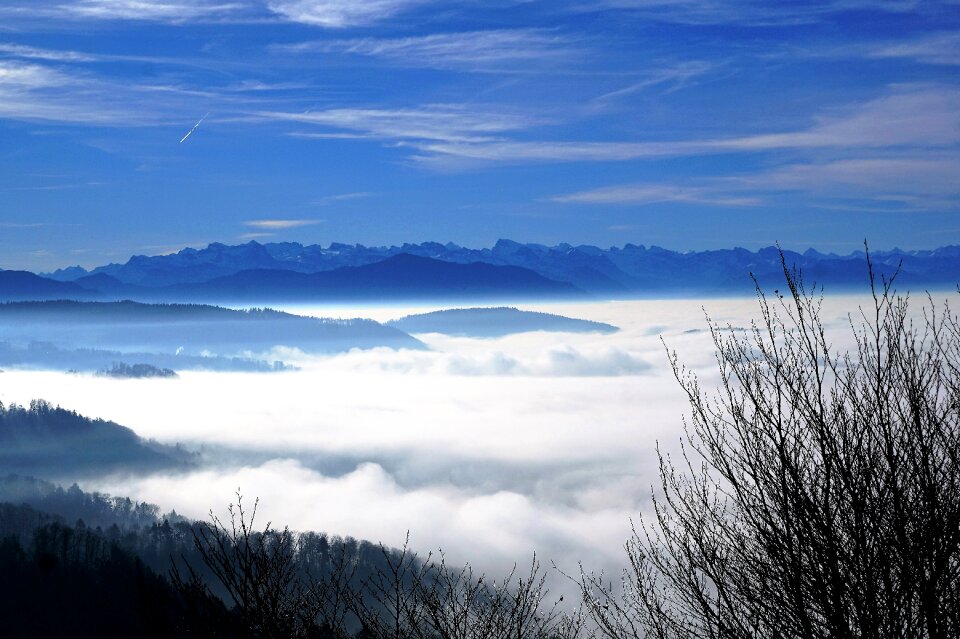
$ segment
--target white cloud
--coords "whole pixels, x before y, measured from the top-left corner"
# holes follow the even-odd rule
[[[738,179],[746,185],[777,189],[800,189],[812,191],[835,191],[841,187],[856,188],[858,193],[890,193],[921,194],[941,196],[956,195],[960,192],[960,155],[932,155],[915,157],[905,156],[845,159],[822,163],[794,164],[751,177],[746,177]]]
[[[244,4],[234,2],[228,3],[205,0],[80,0],[72,3],[59,5],[59,10],[66,14],[84,18],[137,20],[178,22],[227,14],[244,8]]]
[[[46,49],[11,43],[0,43],[0,54],[5,54],[12,57],[43,60],[61,62],[89,62],[98,60],[98,57],[85,53],[75,51]]]
[[[490,139],[490,135],[530,127],[536,120],[522,115],[513,115],[492,109],[484,110],[458,105],[438,104],[409,109],[345,108],[300,113],[280,112],[263,112],[258,115],[266,118],[318,125],[338,129],[344,129],[374,138],[402,140],[430,140],[475,143]]]
[[[952,11],[951,3],[934,0],[927,2],[918,2],[914,0],[896,0],[881,2],[870,0],[813,0],[801,3],[772,3],[758,0],[575,0],[572,5],[575,10],[586,12],[621,10],[641,12],[650,20],[693,25],[707,25],[782,26],[814,23],[828,19],[838,13],[852,10],[886,13],[933,12],[940,10],[948,14]]]
[[[550,124],[543,119],[490,107],[445,104],[406,109],[348,108],[297,113],[283,112],[260,112],[259,117],[324,126],[332,131],[296,133],[304,137],[377,139],[397,142],[412,149],[411,160],[429,168],[448,168],[462,163],[599,162],[735,153],[760,153],[786,150],[848,152],[853,150],[901,148],[931,150],[948,148],[960,143],[960,90],[953,87],[924,85],[893,86],[884,95],[862,103],[815,114],[809,127],[784,132],[755,134],[718,138],[649,142],[637,141],[598,142],[510,139],[509,134]],[[676,200],[711,197],[708,192],[676,188],[671,191],[632,193],[635,200],[664,198]],[[629,197],[629,193],[607,193],[611,199]],[[748,204],[735,198],[728,205]]]
[[[266,3],[270,10],[291,21],[328,28],[341,28],[378,22],[393,15],[427,3],[431,0],[270,0]]]
[[[0,87],[13,87],[25,89],[34,89],[64,86],[73,83],[72,79],[48,67],[35,64],[0,61]]]
[[[450,561],[470,563],[498,578],[509,570],[513,562],[528,562],[536,549],[547,562],[551,560],[572,570],[585,556],[591,565],[608,568],[619,565],[622,544],[629,532],[629,521],[620,502],[597,486],[583,487],[581,505],[550,504],[511,490],[485,492],[443,484],[412,487],[401,484],[395,476],[376,463],[363,463],[339,477],[320,473],[289,459],[274,459],[263,464],[226,471],[204,471],[179,476],[108,480],[92,486],[116,494],[128,494],[165,505],[174,503],[178,512],[203,520],[211,508],[219,514],[239,486],[247,499],[260,498],[258,512],[264,522],[289,523],[299,529],[327,531],[401,547],[409,528],[413,547],[424,554],[442,547]]]
[[[537,358],[526,361],[519,360],[499,351],[480,357],[453,356],[446,359],[443,363],[444,369],[451,375],[508,375],[538,377],[609,377],[639,375],[649,372],[651,367],[646,361],[627,351],[617,348],[605,348],[592,352],[585,352],[572,346],[551,348]]]
[[[671,202],[730,207],[754,206],[772,201],[776,193],[801,191],[813,196],[828,199],[817,205],[835,208],[854,206],[862,208],[863,204],[851,205],[850,200],[873,201],[884,206],[869,205],[868,210],[929,211],[955,210],[960,204],[960,156],[949,153],[931,153],[924,155],[901,154],[888,156],[824,160],[788,164],[754,174],[696,180],[697,186],[664,184],[631,184],[606,187],[551,197],[554,202],[581,204],[641,205]]]
[[[281,374],[183,373],[179,380],[114,380],[91,376],[6,370],[0,398],[5,404],[41,397],[84,414],[111,419],[158,440],[204,446],[210,464],[188,474],[106,478],[84,485],[151,501],[198,518],[228,502],[239,485],[248,498],[261,497],[263,519],[302,530],[316,529],[399,545],[409,528],[416,550],[443,548],[457,561],[472,561],[482,570],[500,570],[537,552],[547,566],[550,559],[571,570],[579,559],[589,568],[617,568],[631,516],[644,509],[656,474],[655,442],[675,448],[687,398],[669,372],[658,333],[699,376],[705,389],[718,382],[708,333],[685,333],[705,326],[699,300],[530,305],[530,309],[612,323],[623,329],[611,335],[531,333],[487,341],[428,335],[429,352],[368,351],[306,360],[303,370]],[[753,312],[752,300],[710,300],[704,304],[717,322],[742,325]],[[494,363],[499,352],[508,374],[450,375],[450,362]],[[856,307],[851,298],[827,298],[825,313],[843,329],[843,313]],[[371,310],[380,319],[407,315],[412,309],[380,307]],[[353,315],[352,309],[313,308],[320,315]],[[517,375],[517,367],[550,375]]]
[[[452,160],[483,162],[569,162],[618,161],[727,153],[755,153],[786,150],[828,150],[875,149],[896,147],[942,149],[960,143],[960,90],[952,87],[911,85],[892,88],[887,94],[867,102],[819,114],[809,127],[792,131],[723,138],[658,142],[607,142],[519,141],[500,138],[473,140],[427,138],[412,145],[420,152],[412,159],[426,166],[442,168]]]
[[[960,64],[960,32],[945,32],[927,35],[917,39],[886,43],[872,48],[867,51],[867,57],[878,58],[910,58],[927,64],[956,66]]]
[[[938,148],[960,143],[960,89],[950,87],[909,85],[894,88],[889,94],[839,112],[823,114],[816,118],[816,124],[807,130],[788,133],[750,136],[731,140],[714,142],[721,148],[732,150],[757,150],[791,148],[818,148],[841,147],[873,148],[893,146],[926,146]]]
[[[667,93],[675,91],[687,86],[696,78],[704,75],[716,69],[718,63],[694,60],[651,68],[640,80],[620,89],[603,94],[594,99],[593,103],[605,103],[658,86],[665,87]]]
[[[244,222],[244,225],[259,229],[272,230],[282,230],[313,225],[320,223],[320,220],[310,219],[264,219],[262,220],[253,220]]]
[[[331,195],[325,196],[317,199],[312,202],[315,205],[322,206],[340,202],[374,197],[376,194],[372,192],[367,192],[354,192]]]
[[[755,197],[739,196],[702,187],[694,187],[657,184],[641,184],[606,187],[553,197],[552,201],[564,203],[611,204],[643,205],[669,202],[699,204],[728,207],[756,206],[763,201]]]
[[[432,34],[425,36],[389,39],[373,38],[309,42],[279,47],[283,50],[293,52],[334,52],[381,58],[403,66],[466,70],[471,71],[532,72],[531,65],[542,63],[555,63],[571,58],[578,53],[569,39],[549,30],[537,29],[501,29],[495,30]]]
[[[824,45],[813,47],[785,48],[785,55],[804,58],[849,59],[849,58],[887,60],[895,59],[908,60],[923,64],[941,66],[960,66],[960,31],[939,31],[912,37],[906,37],[896,40],[889,40],[858,42],[834,46]]]
[[[92,123],[117,123],[127,120],[127,115],[113,107],[105,100],[91,97],[91,81],[83,76],[74,76],[44,65],[8,60],[0,60],[0,118]]]
[[[102,126],[120,126],[155,125],[162,121],[164,111],[182,111],[184,101],[196,98],[172,91],[168,95],[158,96],[155,87],[147,87],[103,78],[85,69],[12,59],[0,59],[0,119],[92,124]]]

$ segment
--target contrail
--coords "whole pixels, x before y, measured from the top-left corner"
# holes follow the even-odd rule
[[[208,112],[183,136],[178,143],[182,143],[193,134],[204,120],[209,114]]]

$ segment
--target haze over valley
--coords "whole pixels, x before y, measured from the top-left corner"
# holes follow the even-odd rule
[[[594,569],[616,570],[622,563],[620,545],[629,531],[629,518],[648,509],[651,488],[657,480],[655,446],[674,451],[688,402],[669,368],[666,348],[674,349],[706,386],[719,383],[704,312],[714,321],[742,329],[755,317],[756,301],[746,297],[708,300],[536,303],[523,305],[529,321],[585,320],[586,332],[515,326],[517,312],[446,311],[423,314],[423,306],[291,307],[299,316],[370,316],[387,325],[427,316],[462,320],[465,312],[474,313],[474,330],[421,333],[411,329],[410,343],[320,354],[285,343],[278,332],[271,347],[251,355],[288,365],[286,372],[179,371],[178,379],[117,379],[52,371],[7,369],[1,376],[0,402],[26,404],[37,396],[85,415],[105,418],[132,428],[141,437],[196,453],[192,468],[148,473],[136,466],[80,479],[81,488],[124,495],[199,519],[228,500],[237,487],[260,498],[264,517],[303,530],[320,530],[401,546],[408,530],[416,548],[443,548],[453,561],[470,562],[488,571],[502,570],[534,552],[572,571],[580,561]],[[830,329],[845,341],[848,310],[869,302],[868,296],[827,296],[824,316]],[[180,335],[175,323],[165,325],[171,337]],[[496,317],[508,320],[498,330]]]

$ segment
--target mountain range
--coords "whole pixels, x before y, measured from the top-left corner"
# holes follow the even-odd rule
[[[748,293],[752,288],[751,274],[763,286],[782,283],[781,251],[773,246],[754,251],[739,248],[686,253],[632,244],[609,248],[564,244],[554,246],[499,240],[492,248],[475,249],[433,242],[384,247],[332,243],[327,247],[290,242],[262,244],[254,241],[235,246],[213,243],[202,249],[186,248],[170,255],[134,256],[124,263],[112,263],[89,270],[76,266],[37,276],[23,271],[0,271],[0,299],[135,299],[153,301],[356,300],[521,297],[630,297]],[[925,288],[954,287],[960,278],[960,246],[947,246],[931,250],[907,251],[896,249],[869,253],[876,274],[889,277],[897,272],[900,286]],[[865,252],[840,255],[809,250],[802,253],[783,251],[788,266],[801,269],[806,281],[829,286],[831,290],[862,288],[869,282]]]

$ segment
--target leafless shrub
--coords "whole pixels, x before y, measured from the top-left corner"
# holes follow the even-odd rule
[[[912,321],[907,298],[897,295],[890,281],[876,282],[871,271],[872,305],[849,322],[856,344],[851,352],[835,352],[821,319],[822,297],[806,289],[800,275],[785,265],[786,291],[770,298],[757,288],[761,318],[746,335],[710,322],[722,384],[717,394],[707,392],[671,351],[674,374],[686,392],[692,409],[679,459],[659,451],[661,482],[650,519],[639,523],[627,544],[629,567],[617,587],[598,575],[582,574],[581,583],[586,604],[602,635],[609,637],[958,637],[960,630],[960,325],[948,306],[937,307],[929,297],[920,321]]]

